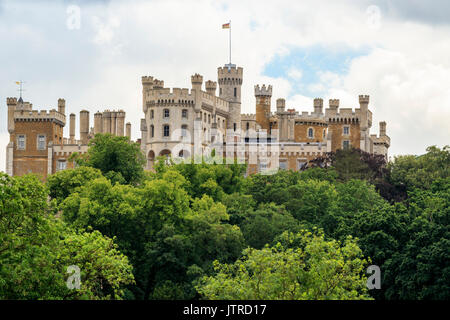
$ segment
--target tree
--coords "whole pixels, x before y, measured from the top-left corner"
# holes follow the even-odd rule
[[[0,244],[0,299],[120,299],[123,295],[123,287],[133,283],[133,278],[127,257],[120,253],[113,241],[96,232],[89,234],[75,232],[53,216],[53,211],[47,204],[47,188],[34,176],[26,176],[13,178],[0,174]],[[81,289],[73,290],[69,289],[66,282],[68,276],[66,268],[72,265],[79,266],[81,273]]]
[[[46,184],[49,189],[49,194],[52,199],[56,199],[59,204],[72,193],[89,182],[95,179],[102,177],[101,171],[95,168],[87,167],[82,166],[74,169],[68,169],[59,171],[54,174],[48,176]]]
[[[299,221],[292,216],[283,206],[278,206],[272,203],[270,204],[262,204],[255,210],[250,211],[245,218],[239,225],[241,229],[247,244],[251,247],[257,249],[262,249],[267,244],[271,244],[276,237],[284,231],[289,231],[294,232],[298,230],[300,225]]]
[[[370,299],[367,292],[364,268],[367,261],[363,258],[362,253],[353,239],[349,238],[342,244],[336,241],[326,241],[322,234],[314,235],[309,232],[303,231],[297,234],[284,233],[281,237],[283,243],[279,242],[273,247],[266,247],[260,250],[250,248],[243,251],[243,257],[232,264],[222,264],[216,261],[214,265],[217,274],[213,276],[205,276],[196,288],[205,299],[221,299],[232,300],[236,299],[251,300],[267,299],[272,300],[339,299]],[[301,243],[295,247],[289,246],[293,243]]]
[[[143,168],[145,164],[145,157],[140,148],[140,144],[131,142],[128,137],[114,136],[110,134],[96,134],[94,138],[89,143],[89,148],[87,153],[83,155],[76,154],[72,157],[78,165],[87,166],[99,169],[107,177],[114,181],[130,184],[138,184],[143,176],[144,172]]]

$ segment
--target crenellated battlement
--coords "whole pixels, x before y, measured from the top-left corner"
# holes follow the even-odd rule
[[[65,121],[66,119],[65,115],[61,113],[54,109],[53,109],[49,111],[45,110],[37,111],[39,110],[30,110],[32,111],[24,110],[16,110],[14,113],[14,120],[21,121],[34,121],[47,120],[60,122],[63,125],[65,125]]]
[[[266,96],[271,97],[272,95],[272,85],[268,85],[268,88],[264,83],[261,88],[259,85],[255,85],[254,88],[255,96]]]
[[[153,85],[154,80],[153,76],[142,76],[142,84],[145,85]]]
[[[13,97],[8,97],[7,100],[7,105],[17,105],[17,98]]]
[[[339,108],[340,100],[338,99],[329,99],[329,108],[333,109],[337,109]]]
[[[256,119],[256,115],[254,114],[241,114],[241,121],[255,121]]]
[[[192,85],[201,85],[203,82],[203,76],[199,75],[201,74],[196,73],[195,74],[191,76],[191,81]]]
[[[369,102],[369,100],[370,96],[368,95],[359,95],[359,103],[362,104],[368,104]]]
[[[323,99],[321,98],[315,98],[313,103],[314,107],[323,107]]]
[[[227,77],[231,76],[238,77],[242,77],[243,75],[243,68],[234,66],[230,68],[227,67],[229,66],[225,66],[223,67],[218,67],[218,74],[219,78],[222,77]]]

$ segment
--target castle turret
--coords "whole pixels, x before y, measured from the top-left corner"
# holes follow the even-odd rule
[[[322,114],[323,112],[323,99],[321,98],[315,98],[314,101],[314,113],[317,114]]]
[[[125,113],[123,110],[119,110],[117,113],[116,117],[117,121],[117,136],[124,136]]]
[[[94,135],[100,133],[102,133],[102,124],[103,126],[102,119],[102,113],[98,111],[94,115]]]
[[[15,98],[9,97],[11,98],[7,98],[8,116],[8,131],[11,135],[12,134],[14,133],[14,112],[17,106],[17,98]]]
[[[88,143],[89,125],[89,111],[85,110],[81,110],[80,113],[80,139],[82,144],[86,144]]]
[[[191,76],[192,91],[193,90],[194,90],[195,100],[195,108],[196,118],[200,118],[201,120],[201,88],[203,81],[203,77],[197,73]]]
[[[217,87],[217,83],[213,81],[209,80],[207,81],[206,81],[205,85],[207,93],[213,96],[215,96],[216,89]]]
[[[62,114],[65,114],[65,100],[61,98],[59,99],[58,100],[58,112]]]
[[[132,123],[128,122],[126,124],[126,136],[131,139],[131,124]]]
[[[387,122],[383,121],[379,123],[379,128],[380,132],[379,135],[382,136],[386,136],[386,123]]]
[[[75,142],[75,121],[76,115],[73,113],[71,113],[70,116],[69,130],[70,144],[74,144]]]
[[[117,113],[118,112],[114,111],[112,112],[111,113],[111,134],[116,135],[117,135],[117,130],[116,132],[117,126],[117,122],[116,124],[117,117]]]
[[[272,87],[270,84],[267,88],[264,84],[261,88],[258,84],[254,88],[255,92],[256,104],[256,122],[260,125],[262,129],[269,131],[270,121],[271,98],[272,94]]]
[[[103,133],[111,133],[111,113],[109,110],[105,110],[107,111],[104,111],[102,117],[103,121],[103,125],[102,130],[103,128]]]
[[[339,107],[339,103],[340,103],[339,99],[329,99],[329,108],[337,111]]]
[[[285,110],[285,99],[281,98],[279,98],[279,100],[278,98],[276,102],[277,108],[277,112],[284,112]]]
[[[237,67],[234,65],[227,65],[218,69],[219,97],[229,102],[230,119],[227,122],[227,129],[231,129],[233,132],[240,133],[241,117],[241,89],[243,78],[243,67]]]

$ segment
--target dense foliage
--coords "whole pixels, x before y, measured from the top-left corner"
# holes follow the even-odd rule
[[[50,175],[45,185],[32,175],[17,177],[0,176],[0,298],[17,299],[343,299],[450,299],[450,281],[450,149],[430,147],[423,156],[399,156],[387,165],[378,157],[373,157],[358,150],[340,151],[313,162],[300,172],[282,170],[272,175],[252,175],[245,178],[243,165],[234,165],[175,163],[161,159],[151,173],[142,171],[143,158],[138,147],[125,138],[97,135],[86,156],[74,158],[80,166]],[[366,269],[371,263],[381,268],[381,290],[366,290]],[[81,288],[73,290],[66,286],[69,265],[77,265],[81,272]]]

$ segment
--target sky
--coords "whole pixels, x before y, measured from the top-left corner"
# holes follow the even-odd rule
[[[373,117],[372,134],[377,133],[379,121],[387,121],[387,132],[391,139],[390,155],[423,154],[429,145],[445,146],[450,142],[450,1],[382,0],[247,1],[167,0],[144,1],[84,0],[36,1],[26,0],[18,1],[0,0],[0,150],[5,150],[8,139],[6,98],[20,95],[15,81],[25,81],[23,97],[39,110],[56,109],[58,98],[66,98],[66,114],[77,114],[77,138],[79,134],[79,110],[86,109],[90,111],[92,127],[94,112],[109,109],[122,109],[126,111],[126,121],[132,122],[132,139],[140,138],[139,119],[143,118],[141,76],[152,76],[165,81],[165,87],[191,88],[190,76],[199,72],[207,80],[217,80],[217,68],[229,61],[229,33],[221,25],[231,20],[232,44],[232,62],[244,68],[242,95],[242,113],[255,113],[254,85],[271,84],[273,88],[272,111],[276,111],[276,98],[285,98],[287,108],[312,112],[314,97],[322,97],[327,108],[329,99],[340,99],[342,108],[359,108],[358,95],[368,93]],[[4,153],[0,152],[0,171],[5,169]],[[64,130],[68,137],[68,124]]]

